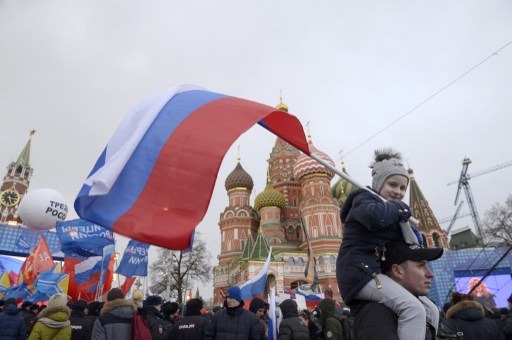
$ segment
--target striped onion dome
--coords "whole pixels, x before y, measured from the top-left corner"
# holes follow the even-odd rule
[[[322,165],[315,160],[304,154],[302,154],[298,157],[294,167],[294,177],[298,180],[307,175],[312,174],[327,174],[331,179],[334,175],[333,172]],[[310,152],[327,163],[334,167],[335,165],[332,159],[326,154],[316,148],[313,144],[311,139],[309,139],[308,144]]]
[[[265,190],[256,196],[254,203],[254,208],[259,212],[261,208],[268,207],[278,207],[282,209],[286,206],[286,201],[283,195],[279,191],[275,190],[270,182],[267,183]]]
[[[227,191],[228,191],[234,188],[241,187],[249,189],[247,190],[252,190],[254,185],[252,177],[245,171],[239,161],[235,168],[227,177],[225,181],[225,187]]]

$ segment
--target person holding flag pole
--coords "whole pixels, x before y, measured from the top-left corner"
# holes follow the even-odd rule
[[[425,303],[427,310],[419,299],[410,294],[402,287],[381,272],[381,264],[386,262],[386,242],[402,240],[412,248],[421,248],[422,238],[417,229],[409,224],[412,215],[409,207],[402,201],[409,183],[409,175],[402,162],[400,153],[391,149],[375,150],[375,159],[371,166],[372,170],[372,192],[367,189],[360,189],[350,194],[341,210],[341,219],[344,224],[343,239],[338,255],[336,267],[336,275],[340,291],[345,303],[349,306],[356,299],[373,301],[382,303],[393,310],[399,317],[398,337],[402,340],[423,340],[425,336],[425,324],[427,315],[435,316],[432,325],[437,325],[439,314],[435,317],[437,309],[433,303]]]

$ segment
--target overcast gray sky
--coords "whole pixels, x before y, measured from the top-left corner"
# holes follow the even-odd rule
[[[0,164],[5,166],[19,155],[32,128],[37,130],[32,146],[31,163],[35,170],[30,189],[47,187],[62,192],[71,208],[79,188],[119,123],[132,107],[147,96],[181,83],[190,83],[218,92],[276,106],[281,90],[283,100],[304,125],[309,121],[314,144],[340,164],[339,150],[344,149],[346,168],[359,182],[370,183],[369,165],[375,148],[391,146],[402,152],[414,171],[417,180],[437,218],[453,216],[456,186],[447,186],[447,182],[458,179],[464,156],[471,157],[470,173],[512,160],[511,143],[512,109],[512,45],[494,53],[512,41],[512,2],[507,0],[361,1],[234,1],[50,0],[44,1],[0,0],[0,103],[3,145],[0,152]],[[266,165],[275,137],[259,126],[255,126],[234,143],[223,161],[208,213],[198,229],[205,236],[214,260],[220,249],[218,217],[228,202],[223,180],[235,166],[239,144],[243,167],[254,177],[255,189],[252,199],[265,188]],[[481,218],[497,202],[504,202],[511,192],[512,166],[471,179],[470,183]],[[377,136],[372,136],[486,59],[482,64]],[[470,217],[458,221],[454,228],[472,225]],[[203,290],[203,296],[211,296],[211,289]],[[68,218],[77,218],[72,210]]]

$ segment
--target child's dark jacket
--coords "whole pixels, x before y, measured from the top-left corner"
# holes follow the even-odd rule
[[[410,215],[409,208],[406,204],[400,201],[391,201],[383,202],[381,198],[364,189],[359,189],[348,197],[341,210],[341,219],[344,224],[343,240],[338,254],[336,271],[339,288],[345,303],[350,304],[351,300],[355,298],[359,291],[377,274],[381,273],[380,260],[385,254],[385,244],[390,241],[403,240],[402,234],[399,222],[404,220]]]

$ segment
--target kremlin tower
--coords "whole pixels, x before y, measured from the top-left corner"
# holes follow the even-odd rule
[[[20,225],[22,222],[17,213],[18,207],[23,195],[27,192],[33,172],[30,161],[31,140],[36,131],[32,130],[29,135],[29,139],[16,161],[10,163],[7,167],[7,172],[3,179],[0,189],[0,224],[16,225]]]

